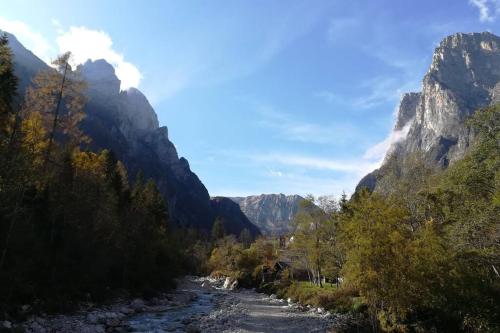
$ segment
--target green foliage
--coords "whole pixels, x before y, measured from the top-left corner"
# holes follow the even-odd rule
[[[284,294],[284,297],[288,297],[299,303],[324,308],[331,311],[338,312],[355,312],[359,310],[356,302],[358,294],[356,290],[347,288],[338,289],[335,285],[327,284],[322,287],[312,283],[304,281],[295,281],[287,288]]]
[[[466,156],[441,172],[429,168],[418,155],[409,157],[401,169],[389,169],[393,174],[394,183],[388,181],[386,191],[371,194],[363,191],[355,195],[341,215],[341,228],[337,237],[346,260],[342,270],[345,281],[343,287],[355,288],[359,292],[384,331],[406,332],[416,330],[491,332],[499,330],[500,296],[500,276],[497,269],[500,264],[499,240],[500,236],[499,180],[500,176],[500,106],[477,111],[468,123],[477,137]]]
[[[218,218],[217,217],[212,227],[211,236],[212,241],[214,242],[224,237],[225,235],[224,223],[222,219]]]
[[[5,146],[5,141],[8,140],[12,132],[12,126],[14,122],[14,100],[17,90],[18,80],[14,73],[14,66],[12,53],[8,45],[8,39],[6,34],[3,34],[0,38],[0,140]]]
[[[173,230],[169,223],[167,206],[153,181],[144,182],[140,176],[134,184],[129,183],[126,167],[108,151],[92,152],[80,150],[83,136],[79,128],[83,107],[82,85],[67,64],[68,54],[58,59],[57,65],[65,70],[51,70],[38,75],[28,92],[17,129],[17,121],[9,121],[10,135],[9,140],[0,140],[1,162],[0,169],[0,312],[2,316],[22,304],[31,303],[46,310],[65,310],[77,300],[102,300],[120,288],[135,293],[147,293],[172,286],[174,278],[189,266],[187,253],[198,251],[203,258],[197,238]],[[10,80],[8,55],[3,38],[0,42],[0,86],[16,87]],[[11,101],[12,91],[2,90],[2,103]],[[194,246],[180,246],[179,242],[193,241]],[[59,104],[58,99],[62,103],[59,115],[55,113]],[[2,125],[7,124],[2,117]]]

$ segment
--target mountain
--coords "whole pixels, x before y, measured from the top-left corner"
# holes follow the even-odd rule
[[[438,168],[445,168],[451,163],[463,157],[474,137],[474,133],[466,126],[466,121],[477,109],[500,102],[500,37],[488,32],[481,33],[458,33],[444,38],[435,50],[430,68],[423,79],[421,92],[403,94],[399,107],[394,132],[402,139],[392,144],[381,167],[363,178],[356,188],[366,187],[372,190],[385,190],[384,178],[391,163],[401,168],[406,159],[414,154],[421,154],[426,162]]]
[[[213,208],[217,215],[223,222],[226,233],[234,234],[238,235],[243,229],[248,229],[253,237],[255,237],[261,234],[260,229],[248,219],[248,217],[244,214],[240,208],[240,206],[229,198],[223,197],[214,197],[211,202]],[[226,223],[229,221],[231,223]]]
[[[173,143],[169,140],[167,126],[160,127],[156,113],[142,92],[135,88],[131,88],[125,91],[120,90],[120,82],[112,66],[104,60],[89,61],[77,67],[87,84],[86,94],[88,99],[85,109],[86,117],[82,124],[82,129],[91,139],[90,150],[110,149],[118,159],[124,162],[132,181],[140,171],[146,179],[153,179],[166,199],[170,216],[178,225],[209,230],[217,216],[223,213],[227,224],[235,223],[226,228],[237,234],[244,228],[256,228],[241,220],[242,213],[232,209],[228,212],[217,203],[212,203],[208,191],[195,173],[191,171],[188,161],[184,158],[179,156]],[[19,95],[24,97],[24,93],[32,78],[41,70],[49,69],[50,67],[28,50],[12,35],[8,34],[10,45],[14,55],[15,70],[20,79]]]
[[[243,212],[248,218],[252,222],[259,227],[263,234],[270,235],[282,235],[292,231],[292,223],[295,216],[299,209],[300,202],[305,199],[298,195],[291,195],[287,196],[283,194],[261,194],[261,195],[242,197],[234,197],[230,199],[237,203]]]

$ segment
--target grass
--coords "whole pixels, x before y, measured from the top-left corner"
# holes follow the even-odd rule
[[[306,304],[317,307],[320,307],[337,312],[356,312],[360,310],[359,298],[356,292],[349,288],[338,288],[334,285],[324,284],[322,288],[319,286],[306,281],[295,281],[283,292],[284,296],[302,304]]]

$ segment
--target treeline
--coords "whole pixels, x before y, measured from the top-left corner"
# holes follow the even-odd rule
[[[385,194],[362,192],[356,194],[339,217],[340,229],[338,236],[343,259],[340,269],[346,285],[355,286],[384,330],[401,332],[423,330],[489,332],[498,332],[500,328],[500,221],[500,105],[476,111],[468,123],[477,138],[465,157],[444,171],[438,171],[429,166],[418,155],[408,159],[401,170],[390,165],[388,172],[392,190]]]
[[[468,124],[476,139],[465,157],[444,170],[434,168],[420,155],[411,156],[402,161],[390,161],[385,169],[384,190],[371,193],[362,189],[349,200],[344,196],[339,200],[307,198],[295,220],[295,230],[284,246],[275,239],[261,239],[246,248],[231,238],[221,239],[212,253],[210,264],[216,274],[233,276],[269,292],[335,311],[354,311],[364,313],[371,323],[371,330],[393,332],[500,332],[500,105],[477,111]],[[313,201],[323,209],[315,209]]]
[[[17,96],[17,79],[14,74],[12,55],[5,36],[0,40],[0,285],[0,312],[2,316],[24,303],[45,309],[68,310],[69,304],[75,301],[98,301],[110,296],[116,290],[145,293],[171,287],[174,279],[183,270],[196,268],[206,251],[202,242],[195,242],[201,237],[194,231],[175,230],[169,222],[167,207],[154,183],[143,179],[140,175],[130,184],[126,168],[108,151],[92,152],[85,149],[89,140],[78,127],[84,117],[85,85],[69,64],[70,54],[64,54],[53,63],[54,68],[38,74],[24,96]],[[194,246],[188,247],[179,244],[190,237]]]

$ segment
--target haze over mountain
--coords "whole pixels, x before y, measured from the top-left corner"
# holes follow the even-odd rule
[[[462,158],[467,150],[474,137],[474,133],[466,125],[466,121],[477,109],[500,102],[500,38],[489,32],[481,33],[458,33],[444,38],[434,52],[431,65],[422,82],[422,91],[403,94],[398,110],[397,119],[392,136],[394,141],[385,158],[381,168],[365,176],[359,183],[357,188],[366,187],[372,190],[384,190],[390,185],[384,180],[390,168],[396,168],[400,173],[406,159],[415,154],[422,154],[426,162],[437,167],[446,168],[449,164]]]
[[[173,143],[169,140],[167,126],[159,126],[156,113],[142,92],[134,87],[124,91],[120,89],[120,81],[117,77],[113,66],[104,60],[89,61],[77,67],[88,84],[87,91],[88,101],[85,108],[86,117],[81,125],[84,131],[91,139],[90,148],[94,150],[107,149],[111,150],[119,160],[123,161],[129,172],[129,177],[133,180],[140,172],[145,179],[153,179],[165,197],[171,218],[179,225],[188,226],[209,230],[215,218],[222,212],[227,230],[237,234],[246,227],[254,235],[259,234],[259,230],[247,220],[241,217],[242,213],[234,209],[231,202],[222,201],[212,204],[207,190],[198,177],[191,171],[187,160],[179,156]],[[18,42],[14,35],[9,34],[9,40],[14,56],[16,74],[20,77],[19,96],[24,96],[24,92],[35,74],[41,70],[49,69],[49,66]]]

